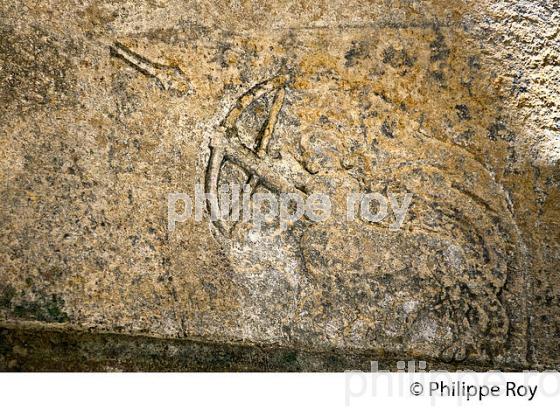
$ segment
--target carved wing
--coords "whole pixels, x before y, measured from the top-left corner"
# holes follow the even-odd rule
[[[228,161],[240,167],[250,175],[246,182],[251,193],[259,183],[271,190],[277,192],[292,192],[298,190],[297,187],[302,185],[300,181],[296,181],[286,176],[269,161],[264,161],[285,97],[285,88],[289,80],[289,75],[279,75],[258,84],[253,87],[239,98],[221,123],[216,136],[212,140],[210,144],[210,156],[206,172],[205,185],[206,192],[209,196],[207,203],[208,212],[212,213],[212,207],[211,198],[215,198],[214,213],[219,216],[223,214],[217,199],[220,176],[223,165]],[[273,100],[265,121],[256,138],[256,148],[252,149],[244,145],[239,139],[238,120],[249,105],[264,95],[273,92]],[[213,223],[223,235],[229,236],[230,231],[219,217],[213,218]]]

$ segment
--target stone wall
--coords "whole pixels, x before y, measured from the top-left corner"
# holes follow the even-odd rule
[[[369,359],[385,362],[415,358],[443,368],[559,368],[560,358],[560,225],[560,62],[560,6],[557,1],[355,1],[291,2],[153,1],[143,3],[100,1],[1,2],[0,11],[0,178],[2,183],[0,261],[0,368],[18,370],[65,369],[96,370],[142,369],[227,370],[339,370],[369,367]],[[304,218],[281,230],[275,220],[256,230],[253,221],[220,224],[210,220],[207,209],[202,222],[190,219],[168,228],[168,194],[179,191],[193,196],[197,184],[216,190],[229,183],[250,183],[254,193],[327,193],[333,202],[333,217],[318,224]],[[410,206],[400,229],[394,229],[395,215],[377,223],[345,218],[346,199],[351,192],[396,194],[400,203],[405,192],[413,194]]]

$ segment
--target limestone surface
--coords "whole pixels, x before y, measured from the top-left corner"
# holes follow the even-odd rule
[[[555,0],[274,1],[52,1],[0,0],[0,324],[0,370],[342,370],[369,367],[371,361],[426,360],[430,366],[452,369],[560,369],[560,4]],[[205,201],[201,219],[187,218],[169,227],[169,194],[184,193],[194,198],[197,185],[216,195],[234,184],[250,186],[249,202],[264,194],[327,195],[331,201],[331,216],[319,222],[304,216],[281,230],[278,220],[214,220]],[[353,193],[378,194],[387,199],[388,215],[380,222],[348,217],[348,199]],[[401,220],[394,211],[408,193],[412,199]],[[225,200],[218,209],[232,215]]]

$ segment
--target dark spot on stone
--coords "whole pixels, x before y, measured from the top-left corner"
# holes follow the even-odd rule
[[[346,52],[345,57],[346,63],[345,61],[345,66],[348,67],[352,66],[355,64],[355,60],[358,55],[358,53],[356,49],[352,48]]]
[[[390,46],[383,51],[383,63],[388,64],[395,68],[400,68],[404,66],[408,67],[412,67],[414,64],[416,59],[408,54],[405,50],[396,50],[394,47]]]
[[[368,56],[368,54],[363,45],[364,44],[359,44],[353,40],[352,46],[345,54],[345,61],[346,59],[345,66],[347,67],[351,67],[355,65],[359,59],[363,58]]]
[[[514,77],[512,83],[512,91],[515,96],[518,96],[519,94],[526,93],[528,90],[528,80],[524,79],[523,78],[523,74],[522,72],[518,72]]]
[[[431,61],[441,61],[447,59],[449,55],[449,49],[444,41],[444,37],[438,29],[436,32],[436,38],[430,43],[431,55],[430,57]]]
[[[388,64],[392,61],[393,61],[395,55],[395,51],[394,47],[390,46],[383,51],[383,63]]]
[[[326,359],[326,363],[329,369],[337,368],[340,362],[340,358],[335,355],[329,355]]]
[[[457,109],[457,114],[460,120],[467,120],[471,119],[470,111],[469,110],[467,106],[463,104],[459,104],[455,106],[456,111]]]
[[[482,250],[482,256],[485,264],[490,262],[490,257],[488,249],[484,246]]]
[[[471,325],[476,325],[479,323],[479,319],[477,311],[474,309],[469,309],[467,316],[468,320]]]
[[[7,284],[1,288],[0,295],[0,307],[9,308],[11,304],[12,299],[14,298],[16,294],[16,290],[15,289],[11,284]]]
[[[394,125],[389,123],[386,121],[384,121],[380,128],[381,133],[385,136],[389,138],[393,138],[395,137],[394,132]]]
[[[216,298],[218,293],[217,287],[212,283],[208,282],[204,282],[203,285],[203,287],[209,296],[212,300]]]
[[[475,134],[473,130],[469,129],[459,134],[457,138],[457,142],[462,143],[468,142],[469,141],[473,138]]]
[[[438,70],[436,71],[434,71],[430,72],[431,77],[437,82],[441,85],[444,85],[446,80],[445,81],[445,76],[443,72]]]
[[[498,137],[500,137],[500,135],[506,128],[506,126],[502,122],[498,120],[489,126],[487,135],[489,139],[493,141],[497,141]]]
[[[297,353],[294,351],[287,351],[283,356],[283,362],[288,363],[293,363],[297,361]]]
[[[478,70],[481,68],[479,60],[477,56],[469,56],[467,62],[470,68],[474,70]]]
[[[222,68],[226,68],[230,65],[229,64],[226,58],[226,53],[231,50],[231,45],[227,43],[223,42],[219,42],[216,48],[216,52],[214,56],[210,61],[218,63]]]
[[[20,318],[31,320],[36,320],[44,322],[53,322],[60,323],[68,321],[68,317],[66,313],[63,312],[64,302],[61,298],[56,295],[51,295],[51,297],[37,300],[38,301],[24,301],[14,307],[13,312],[14,315]]]

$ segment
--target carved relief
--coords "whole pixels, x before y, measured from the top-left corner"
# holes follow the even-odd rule
[[[337,199],[353,191],[369,190],[381,181],[386,183],[385,189],[414,192],[413,220],[401,231],[393,232],[386,226],[344,221],[342,213],[319,225],[305,220],[285,235],[273,229],[263,234],[287,249],[291,248],[299,270],[297,284],[292,291],[296,300],[290,314],[298,318],[295,327],[304,334],[321,322],[326,333],[331,332],[333,340],[370,340],[373,345],[392,347],[397,343],[405,350],[437,345],[443,360],[462,360],[469,356],[500,355],[508,341],[511,323],[503,299],[503,290],[507,280],[518,281],[523,272],[522,249],[515,249],[518,235],[505,194],[482,163],[462,148],[418,132],[407,146],[412,153],[422,146],[423,152],[431,152],[434,156],[421,158],[395,157],[382,164],[380,146],[354,146],[348,154],[332,138],[328,125],[315,124],[309,133],[285,132],[296,137],[290,143],[300,145],[301,153],[287,162],[290,153],[282,153],[281,159],[269,157],[267,150],[274,133],[281,132],[283,111],[293,108],[285,101],[285,95],[297,92],[290,89],[286,77],[275,77],[252,88],[240,97],[221,124],[212,142],[206,177],[207,191],[217,195],[221,168],[227,160],[244,170],[243,177],[253,190],[259,182],[264,188],[278,193],[299,190],[303,193],[327,192]],[[273,95],[264,123],[255,135],[253,146],[244,145],[239,136],[239,128],[251,128],[239,121],[245,111],[267,92]],[[442,157],[449,157],[465,170],[465,174],[444,168]],[[214,221],[223,238],[230,238],[232,232],[220,221]],[[242,257],[253,262],[259,250],[249,251]],[[378,159],[376,168],[364,166],[364,160]],[[470,182],[484,188],[475,194],[468,186]],[[250,236],[238,234],[233,240],[246,242]],[[255,248],[266,246],[261,238],[254,243]]]
[[[402,351],[437,352],[441,359],[459,361],[470,357],[477,360],[499,359],[507,348],[524,356],[525,301],[522,294],[525,256],[506,192],[497,181],[475,145],[437,135],[425,125],[425,116],[415,116],[368,82],[348,85],[337,70],[310,73],[294,62],[293,67],[258,83],[241,93],[212,132],[204,177],[206,192],[219,198],[220,185],[230,182],[248,186],[250,194],[261,190],[276,193],[297,192],[301,194],[328,193],[339,211],[351,192],[413,192],[414,197],[407,224],[399,232],[389,229],[390,220],[375,224],[359,221],[346,221],[342,210],[321,224],[302,219],[284,233],[271,224],[256,232],[250,221],[212,220],[217,236],[234,268],[237,282],[246,289],[241,304],[248,307],[242,330],[256,340],[290,340],[298,344],[314,340],[317,344]],[[161,70],[168,71],[118,45],[113,52],[163,84]],[[472,119],[466,105],[457,107],[460,122]],[[411,68],[416,60],[404,51],[399,52],[407,61],[396,68]],[[270,328],[263,333],[256,331],[265,317]],[[219,214],[228,215],[227,204],[220,204]],[[262,300],[280,300],[270,307]],[[389,51],[386,64],[392,63]]]

